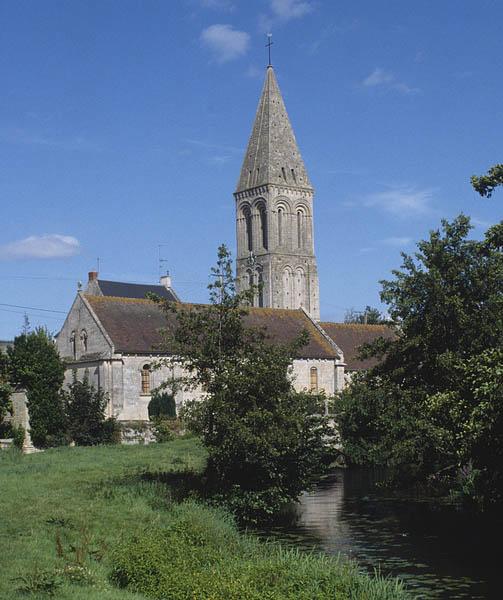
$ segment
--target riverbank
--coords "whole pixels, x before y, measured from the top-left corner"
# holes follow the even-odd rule
[[[205,452],[194,439],[180,439],[167,444],[56,449],[28,457],[14,452],[0,452],[0,572],[0,598],[12,600],[28,597],[84,600],[123,600],[167,597],[175,599],[275,599],[349,598],[397,600],[408,597],[396,580],[372,578],[360,572],[354,563],[317,554],[302,553],[279,545],[260,542],[256,537],[239,533],[228,513],[193,502],[178,503],[166,479],[167,474],[198,473],[205,463]]]

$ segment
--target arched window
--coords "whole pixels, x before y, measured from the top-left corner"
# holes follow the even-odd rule
[[[77,353],[76,340],[76,332],[74,331],[72,331],[70,337],[70,342],[72,355],[75,360],[76,358]]]
[[[301,267],[297,267],[296,271],[295,286],[296,303],[296,307],[306,307],[306,279],[304,269]]]
[[[294,308],[293,303],[293,287],[294,281],[292,269],[290,267],[286,267],[283,272],[283,308],[288,309]]]
[[[267,219],[267,215],[266,211],[265,206],[261,205],[259,208],[260,221],[262,241],[262,246],[264,249],[268,249],[268,236]]]
[[[278,209],[277,213],[278,217],[278,243],[280,246],[283,245],[283,238],[284,216],[284,208],[280,206]]]
[[[311,367],[310,372],[310,390],[313,391],[317,391],[318,389],[318,369],[315,367]]]
[[[149,364],[144,364],[141,370],[141,394],[145,395],[149,395],[151,390],[151,370]]]
[[[245,207],[243,210],[243,214],[245,222],[245,231],[247,247],[248,251],[252,251],[253,249],[252,221],[252,217],[251,212],[249,207]]]
[[[81,342],[83,351],[84,352],[86,353],[88,348],[88,335],[85,329],[84,328],[81,332],[80,337]]]
[[[303,219],[304,215],[302,211],[298,209],[297,214],[297,244],[298,248],[302,248],[303,246]]]
[[[256,272],[257,284],[258,307],[263,307],[264,305],[263,284],[263,275],[261,270],[257,270]]]

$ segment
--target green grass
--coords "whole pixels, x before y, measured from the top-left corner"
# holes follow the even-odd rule
[[[104,600],[159,598],[215,600],[346,599],[401,599],[407,596],[395,581],[369,577],[360,573],[354,564],[321,555],[302,553],[273,544],[264,544],[253,537],[239,533],[230,517],[224,511],[203,506],[192,501],[177,504],[163,474],[199,471],[204,464],[205,452],[194,440],[180,439],[170,443],[147,446],[124,446],[54,449],[37,455],[23,456],[16,452],[0,452],[0,599],[44,598]]]

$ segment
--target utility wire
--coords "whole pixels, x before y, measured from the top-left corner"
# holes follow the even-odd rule
[[[67,315],[67,311],[56,310],[52,309],[47,309],[34,307],[18,305],[8,304],[4,303],[0,303],[0,306],[3,306],[11,308],[19,308],[29,310],[34,310],[43,312],[47,312],[63,314]]]

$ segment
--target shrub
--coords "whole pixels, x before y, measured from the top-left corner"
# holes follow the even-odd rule
[[[153,420],[156,418],[176,418],[176,405],[174,395],[167,393],[156,393],[153,397],[148,407],[149,418]]]
[[[85,377],[82,382],[75,380],[63,394],[65,402],[65,409],[68,425],[68,432],[77,445],[87,446],[114,442],[116,437],[116,422],[112,419],[105,419],[105,411],[108,401],[106,394],[101,390],[96,390]]]

